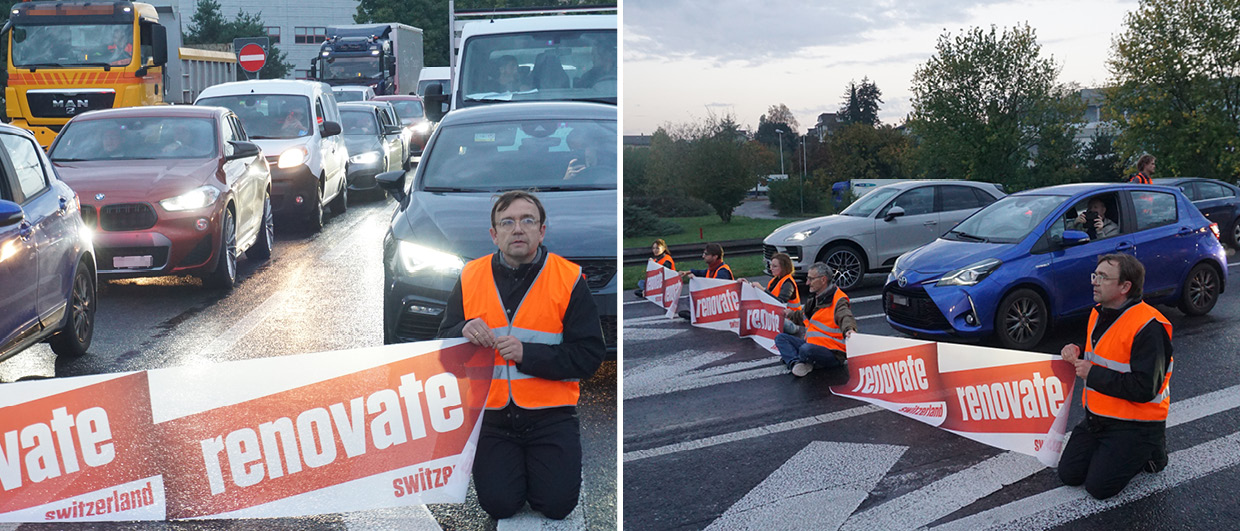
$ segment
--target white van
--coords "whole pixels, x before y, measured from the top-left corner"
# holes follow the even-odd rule
[[[439,86],[441,94],[449,94],[451,91],[451,67],[423,67],[420,73],[417,91],[417,95],[421,96],[425,96],[430,85],[435,84]]]
[[[251,80],[214,85],[203,90],[194,104],[221,106],[231,109],[239,117],[250,140],[262,148],[272,169],[272,206],[274,214],[304,217],[309,229],[316,231],[322,229],[324,205],[329,205],[336,215],[343,213],[347,207],[347,163],[349,156],[342,137],[339,111],[331,87],[325,83],[295,80]]]

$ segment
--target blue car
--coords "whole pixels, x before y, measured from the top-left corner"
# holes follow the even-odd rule
[[[56,354],[73,356],[85,354],[92,339],[96,302],[96,273],[93,247],[84,229],[78,198],[74,191],[59,178],[31,133],[8,125],[0,125],[0,361],[42,341],[48,341]]]
[[[888,322],[899,331],[922,338],[975,340],[996,336],[1002,347],[1026,351],[1036,347],[1056,320],[1084,316],[1094,305],[1090,276],[1101,254],[1126,253],[1136,256],[1146,268],[1144,299],[1150,303],[1176,304],[1188,315],[1203,315],[1212,309],[1226,286],[1226,257],[1216,224],[1209,222],[1179,189],[1154,185],[1092,183],[1064,185],[1027,191],[1005,197],[977,212],[939,239],[898,258],[884,288],[883,303]]]

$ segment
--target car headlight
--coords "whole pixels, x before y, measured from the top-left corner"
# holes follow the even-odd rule
[[[422,122],[413,127],[414,131],[420,133],[425,133],[429,131],[430,127],[430,122]]]
[[[371,152],[366,152],[355,155],[350,158],[350,162],[357,164],[373,164],[379,161],[381,153],[373,151]]]
[[[297,146],[286,150],[280,155],[277,166],[283,169],[296,167],[305,163],[308,156],[308,152],[304,146]]]
[[[205,185],[177,196],[159,201],[161,207],[170,212],[191,210],[204,208],[213,204],[218,198],[220,194],[219,190],[209,185]]]
[[[464,265],[464,261],[457,256],[434,249],[405,241],[400,241],[397,258],[404,272],[410,275],[427,270],[431,270],[445,274],[455,274],[460,272]]]
[[[944,275],[936,284],[936,286],[970,286],[975,285],[997,269],[1002,263],[999,259],[990,258],[950,272]]]
[[[800,231],[793,234],[785,239],[785,241],[795,242],[804,240],[819,230],[819,227],[814,227],[809,229]]]

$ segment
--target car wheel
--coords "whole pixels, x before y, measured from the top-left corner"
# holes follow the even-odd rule
[[[274,244],[274,227],[273,218],[269,195],[264,200],[260,232],[255,243],[246,252],[247,258],[261,260],[266,260],[270,258]]]
[[[77,270],[74,277],[70,302],[63,326],[49,341],[51,348],[57,355],[74,357],[84,355],[87,351],[92,341],[97,290],[96,279],[87,263],[83,261],[77,265]]]
[[[1238,213],[1237,217],[1233,222],[1229,233],[1231,246],[1235,249],[1240,249],[1240,213]]]
[[[320,232],[324,225],[324,210],[322,202],[322,189],[316,185],[315,189],[316,195],[312,203],[310,211],[307,216],[307,225],[311,232]]]
[[[1183,288],[1179,307],[1186,315],[1199,316],[1210,312],[1217,302],[1220,291],[1221,283],[1218,273],[1213,267],[1203,263],[1196,266],[1190,271]]]
[[[348,187],[347,182],[342,182],[340,189],[337,195],[331,202],[331,209],[334,215],[338,216],[342,215],[346,212],[348,204]]]
[[[1038,293],[1029,289],[1021,289],[1013,292],[1004,298],[998,308],[995,326],[1000,345],[1004,348],[1015,350],[1031,350],[1041,342],[1049,327],[1049,316],[1046,303]]]
[[[237,259],[236,226],[235,218],[230,210],[226,209],[221,225],[219,255],[215,270],[208,274],[204,279],[206,286],[217,289],[231,289],[235,283]]]
[[[846,291],[859,285],[865,277],[866,269],[862,255],[854,248],[847,245],[837,245],[827,250],[822,261],[826,263],[834,273],[836,286]]]

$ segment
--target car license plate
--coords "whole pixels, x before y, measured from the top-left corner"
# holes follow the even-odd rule
[[[153,259],[151,255],[143,255],[141,256],[117,256],[113,258],[113,267],[118,269],[129,268],[143,268],[152,266]]]
[[[903,295],[896,294],[892,294],[892,305],[908,306],[909,302],[908,297]]]

